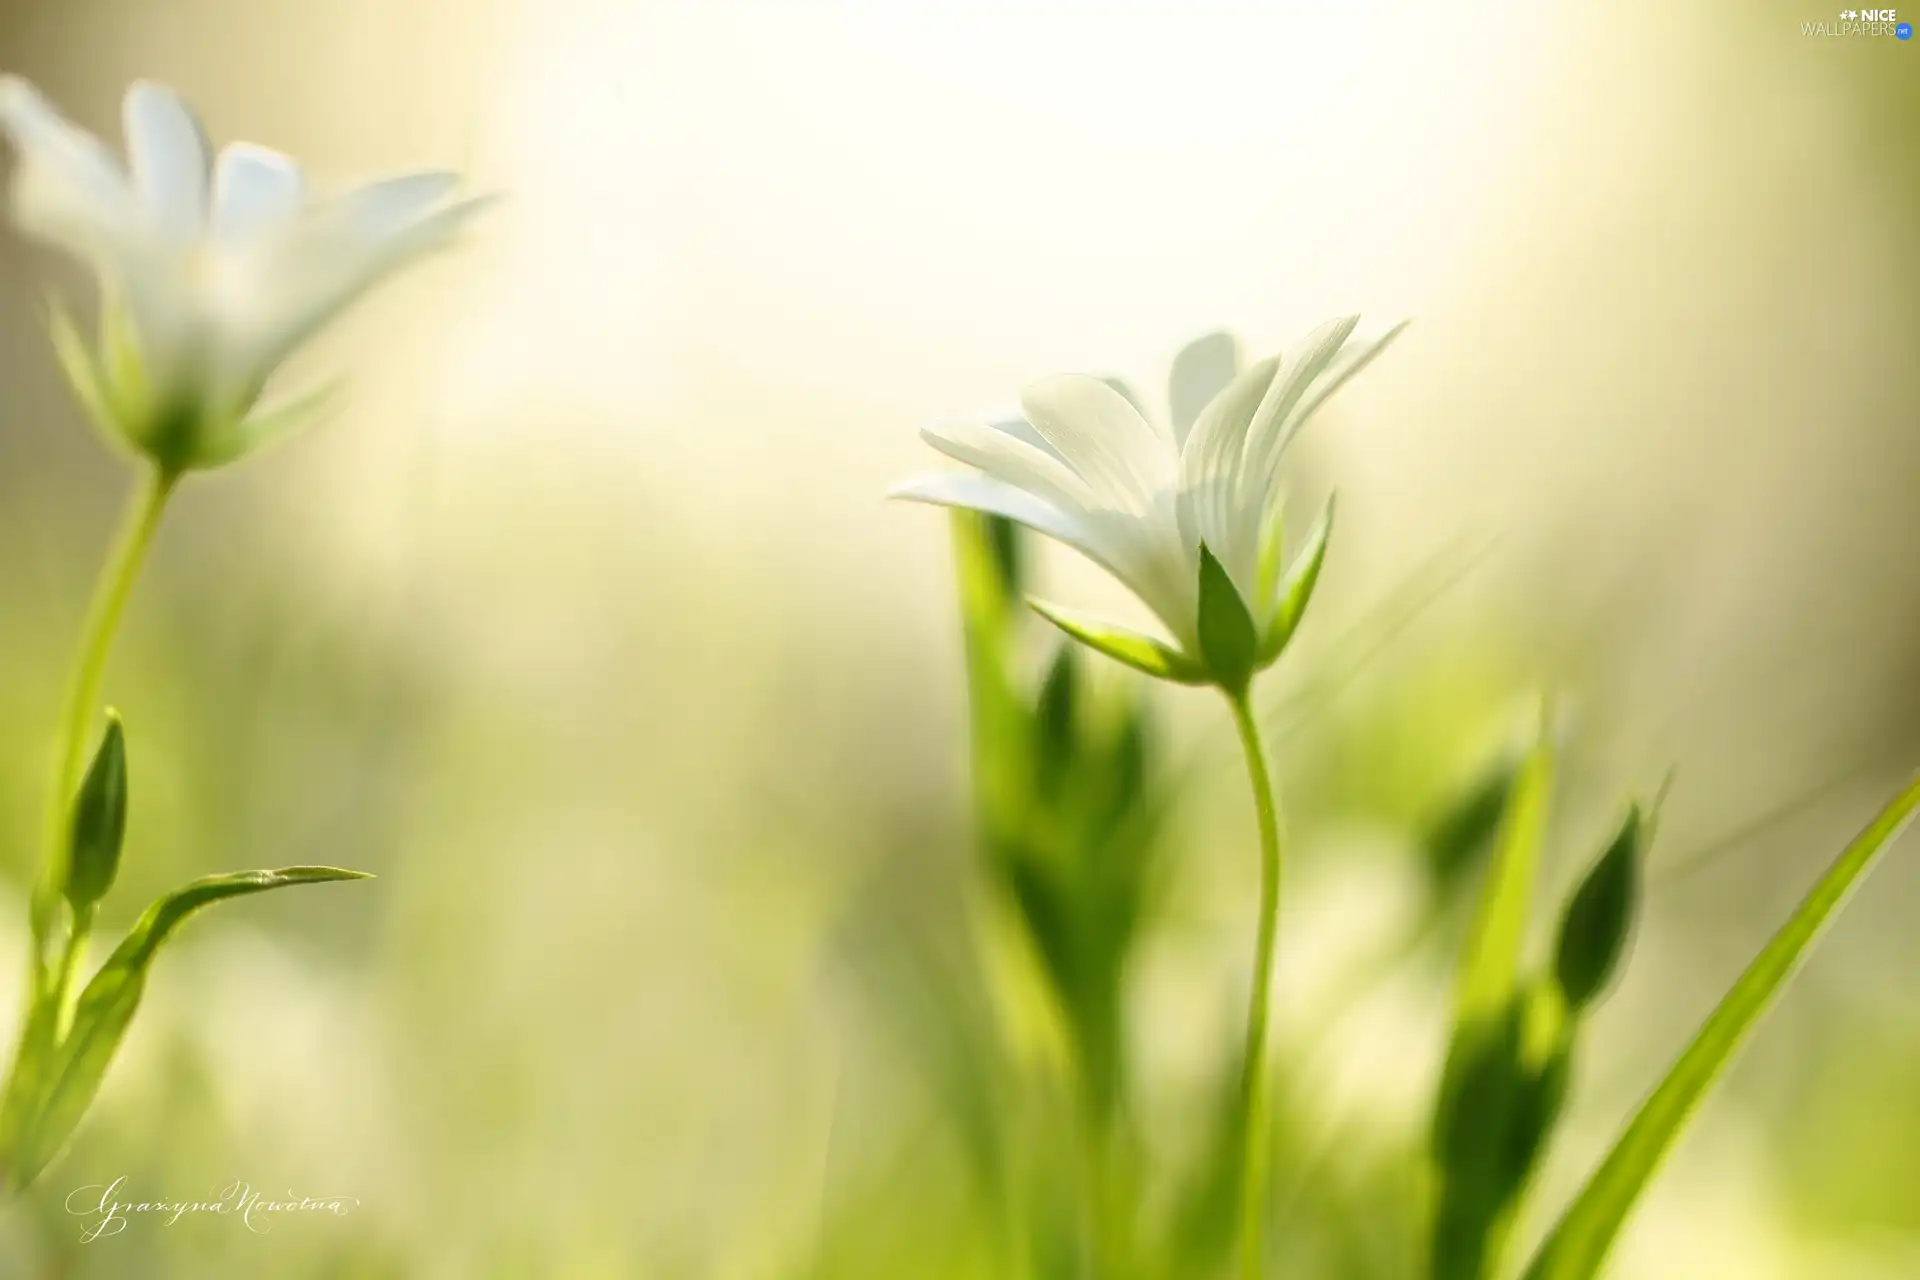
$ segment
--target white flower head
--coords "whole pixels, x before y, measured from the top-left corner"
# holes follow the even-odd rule
[[[299,167],[285,155],[246,143],[230,143],[213,159],[199,119],[177,93],[152,82],[135,82],[123,100],[128,163],[63,117],[34,87],[16,76],[0,76],[0,127],[17,149],[10,208],[20,229],[81,259],[97,273],[101,290],[101,340],[90,347],[57,303],[52,317],[56,347],[79,396],[104,431],[128,442],[168,473],[222,465],[312,414],[315,396],[261,409],[258,402],[274,369],[302,342],[394,269],[448,242],[481,202],[456,198],[458,175],[435,170],[395,175],[329,198],[314,198]]]
[[[1152,426],[1132,400],[1109,381],[1077,374],[1052,377],[1027,387],[1021,398],[1022,416],[989,423],[935,425],[922,433],[937,450],[976,470],[918,476],[895,488],[894,496],[1002,516],[1075,548],[1110,571],[1155,613],[1175,641],[1173,645],[1036,600],[1035,607],[1069,633],[1124,662],[1166,679],[1236,687],[1277,658],[1301,618],[1324,555],[1332,505],[1309,534],[1291,569],[1282,573],[1279,474],[1286,448],[1313,412],[1399,333],[1402,324],[1371,340],[1355,340],[1357,316],[1323,323],[1291,352],[1240,369],[1232,340],[1216,334],[1190,345],[1175,362],[1172,432]]]

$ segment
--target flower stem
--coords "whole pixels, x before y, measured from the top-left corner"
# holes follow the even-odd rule
[[[98,700],[114,636],[178,477],[176,473],[156,469],[148,473],[129,504],[119,536],[100,572],[82,629],[77,659],[56,744],[56,771],[48,797],[42,877],[34,899],[34,934],[36,969],[44,968],[52,920],[63,887],[74,796],[84,767],[91,726],[99,713]]]
[[[1280,819],[1266,754],[1247,689],[1227,693],[1247,764],[1258,819],[1261,859],[1261,886],[1258,928],[1237,1116],[1242,1134],[1240,1201],[1240,1255],[1242,1280],[1259,1280],[1264,1255],[1263,1230],[1267,1148],[1266,1093],[1266,1041],[1276,942],[1282,861]]]
[[[27,1182],[12,1165],[39,1105],[49,1060],[66,1031],[70,993],[92,924],[92,909],[74,913],[60,930],[70,851],[72,812],[113,638],[179,474],[157,469],[147,475],[129,503],[120,533],[100,572],[82,629],[76,662],[56,743],[55,770],[48,799],[42,872],[30,904],[31,962],[27,978],[27,1001],[10,1072],[0,1096],[0,1192],[12,1194]]]

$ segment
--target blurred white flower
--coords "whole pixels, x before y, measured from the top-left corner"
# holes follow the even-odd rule
[[[1039,601],[1035,607],[1069,632],[1120,659],[1162,677],[1199,684],[1222,675],[1203,656],[1201,613],[1202,546],[1219,562],[1252,620],[1259,644],[1255,670],[1274,660],[1299,618],[1325,546],[1326,517],[1309,537],[1292,573],[1282,576],[1278,471],[1287,446],[1314,411],[1391,340],[1401,325],[1372,340],[1351,341],[1359,319],[1348,316],[1319,326],[1293,354],[1265,359],[1237,374],[1188,421],[1178,405],[1171,434],[1153,427],[1129,398],[1105,380],[1076,374],[1048,378],[1027,388],[1020,399],[1024,417],[987,424],[937,424],[922,433],[937,450],[978,470],[917,476],[896,487],[894,496],[1003,516],[1075,548],[1111,572],[1159,616],[1177,647]],[[1219,343],[1203,338],[1210,361]]]
[[[17,148],[11,211],[21,230],[77,256],[96,271],[101,287],[101,341],[91,348],[56,303],[53,332],[63,365],[90,413],[110,435],[126,440],[168,473],[221,465],[312,415],[315,395],[260,409],[257,405],[271,373],[294,349],[370,287],[399,266],[446,243],[480,203],[455,199],[458,175],[430,170],[392,176],[327,199],[312,198],[299,166],[281,154],[246,143],[230,143],[213,160],[197,115],[174,91],[138,81],[126,93],[123,111],[129,163],[125,167],[101,142],[64,119],[34,87],[16,76],[0,76],[0,126]]]

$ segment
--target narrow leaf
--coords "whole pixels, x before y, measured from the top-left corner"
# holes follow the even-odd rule
[[[1590,1280],[1597,1275],[1625,1219],[1700,1102],[1786,984],[1837,909],[1920,808],[1920,778],[1909,783],[1839,855],[1713,1011],[1690,1044],[1631,1121],[1608,1156],[1550,1234],[1526,1272],[1526,1280]]]
[[[1055,782],[1067,772],[1074,750],[1080,691],[1079,669],[1080,651],[1072,644],[1063,641],[1042,683],[1035,709],[1036,764],[1043,794],[1049,791]]]
[[[1539,737],[1522,764],[1503,813],[1497,846],[1468,943],[1456,990],[1456,1025],[1497,1016],[1508,1004],[1519,985],[1519,962],[1545,833],[1552,786],[1553,764],[1547,713],[1543,712]]]
[[[1255,668],[1258,647],[1255,623],[1246,603],[1214,553],[1203,543],[1200,549],[1198,627],[1199,649],[1217,683],[1229,690],[1244,689]]]
[[[1327,553],[1335,510],[1335,499],[1330,495],[1322,514],[1308,532],[1304,545],[1278,588],[1275,609],[1261,642],[1258,660],[1261,668],[1276,660],[1295,634],[1314,592]]]
[[[85,775],[74,804],[64,889],[67,898],[76,913],[92,908],[110,888],[117,873],[126,826],[128,797],[126,760],[123,728],[117,713],[109,709],[107,731]]]
[[[94,353],[80,333],[66,304],[59,297],[49,296],[47,303],[46,322],[57,360],[73,392],[92,423],[116,444],[122,443],[120,420],[112,390]]]
[[[1182,684],[1205,684],[1212,678],[1206,668],[1172,647],[1152,637],[1052,603],[1035,599],[1028,602],[1035,611],[1074,638],[1102,653],[1148,675]]]
[[[1518,1191],[1513,1174],[1523,1155],[1530,1159],[1539,1135],[1529,1134],[1532,1090],[1525,1032],[1532,1003],[1519,966],[1545,833],[1553,775],[1550,714],[1543,708],[1539,733],[1512,785],[1457,981],[1455,1017],[1434,1116],[1433,1159],[1439,1182],[1431,1239],[1431,1273],[1435,1280],[1479,1280],[1495,1268]]]
[[[329,867],[302,866],[214,875],[197,880],[157,900],[143,915],[84,990],[77,1005],[70,1033],[60,1045],[43,1105],[12,1156],[11,1185],[20,1188],[31,1182],[66,1142],[88,1110],[140,1002],[149,970],[157,951],[192,914],[219,900],[295,885],[371,878],[365,873]]]

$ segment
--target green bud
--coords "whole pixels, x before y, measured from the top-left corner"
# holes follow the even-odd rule
[[[116,711],[108,710],[106,733],[85,775],[76,798],[72,818],[65,896],[76,912],[89,909],[109,891],[117,873],[127,821],[127,774],[123,727]]]
[[[1637,906],[1639,871],[1645,827],[1637,806],[1630,809],[1617,834],[1574,895],[1562,920],[1555,961],[1555,977],[1570,1007],[1577,1011],[1592,1002],[1607,987],[1624,953]]]
[[[1200,549],[1198,629],[1199,650],[1216,682],[1234,694],[1245,689],[1255,669],[1258,641],[1255,622],[1245,602],[1227,572],[1204,542]]]

